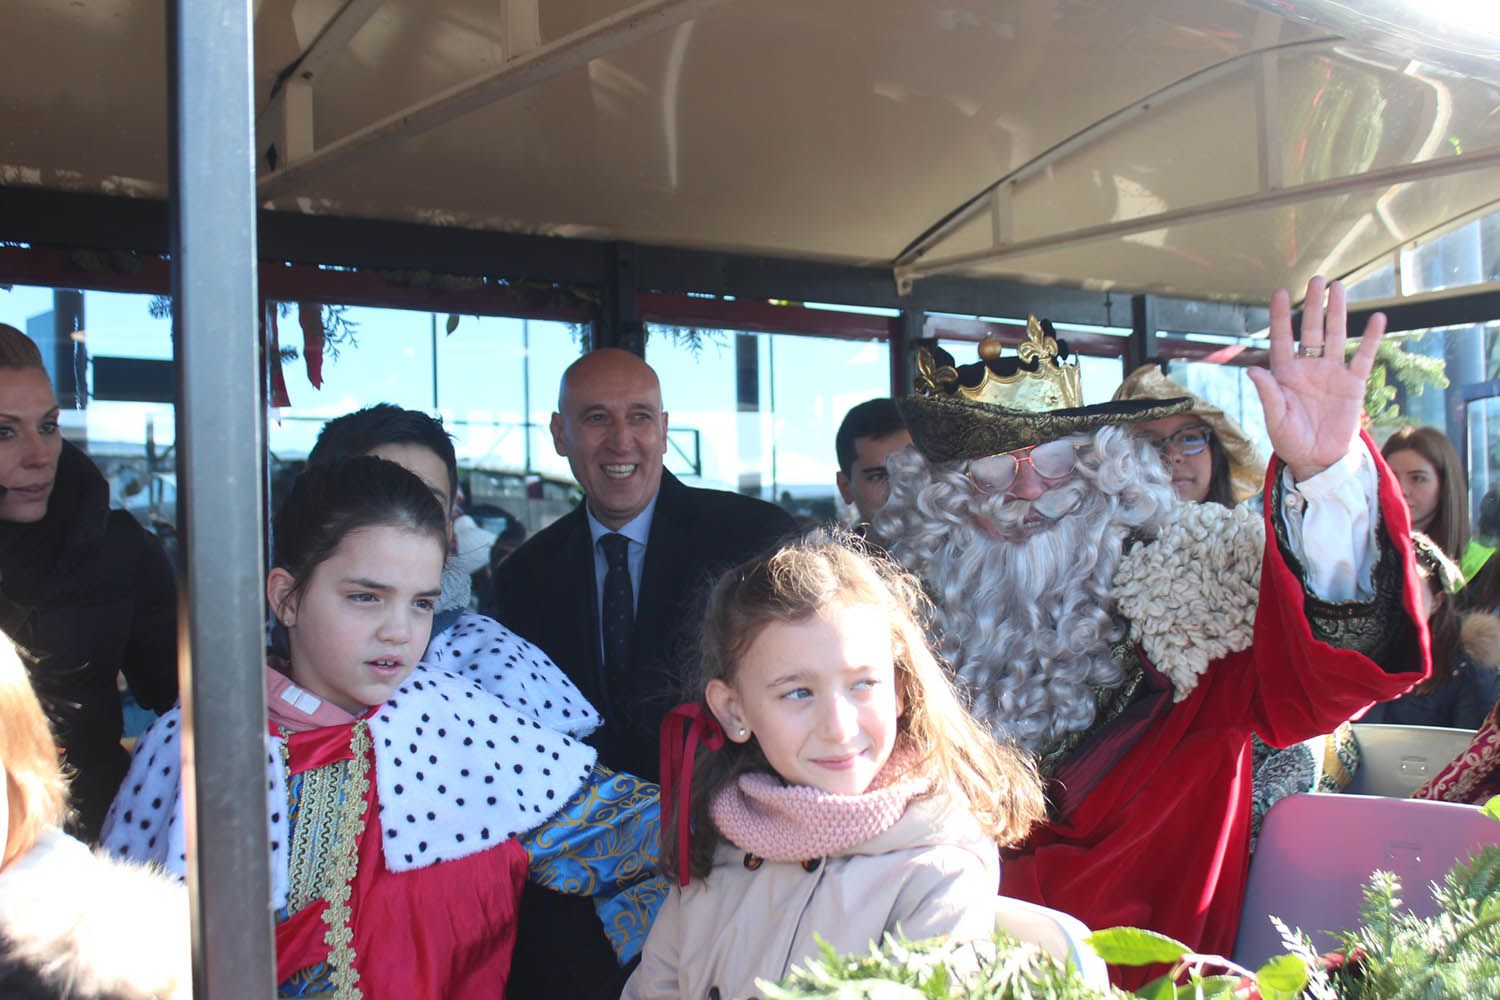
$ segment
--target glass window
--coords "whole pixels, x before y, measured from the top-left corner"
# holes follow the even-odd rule
[[[1402,252],[1402,267],[1403,294],[1410,294],[1478,283],[1485,280],[1481,245],[1482,225],[1476,220]]]
[[[1463,223],[1438,235],[1424,237],[1400,250],[1401,269],[1399,290],[1394,262],[1385,261],[1348,283],[1349,301],[1363,301],[1500,280],[1500,210]]]
[[[1462,423],[1450,422],[1449,413],[1457,413],[1467,386],[1471,392],[1484,390],[1480,384],[1500,377],[1500,320],[1481,325],[1470,325],[1421,331],[1407,337],[1405,350],[1431,359],[1427,367],[1440,369],[1450,382],[1446,390],[1430,384],[1420,394],[1409,390],[1402,395],[1403,422],[1435,427],[1446,432],[1468,467],[1471,517],[1475,531],[1489,530],[1493,536],[1493,525],[1480,526],[1482,498],[1492,490],[1500,491],[1500,401],[1493,397],[1474,399],[1466,405]],[[1416,369],[1407,378],[1414,384],[1428,384],[1432,376]],[[1493,522],[1500,509],[1488,517]]]
[[[1466,421],[1471,517],[1475,534],[1483,537],[1488,544],[1500,543],[1500,397],[1491,396],[1471,401],[1467,406]],[[1487,502],[1486,497],[1493,492],[1496,498]]]
[[[1395,266],[1392,261],[1346,284],[1346,300],[1351,303],[1393,297],[1397,295]]]
[[[860,401],[889,395],[890,363],[886,342],[716,330],[695,330],[652,324],[648,328],[646,358],[659,375],[669,419],[669,445],[666,468],[693,484],[734,491],[778,502],[795,515],[812,521],[848,516],[837,500],[835,434],[844,414]]]
[[[310,383],[295,304],[278,315],[279,342],[283,350],[282,370],[290,405],[275,412],[267,430],[274,469],[298,467],[329,419],[381,401],[441,416],[453,437],[469,505],[480,518],[499,522],[514,516],[532,533],[571,509],[577,498],[567,464],[553,449],[549,427],[563,370],[580,355],[581,332],[572,324],[500,317],[461,316],[450,333],[448,314],[359,307],[324,309],[322,318],[331,338],[323,353],[321,389]]]

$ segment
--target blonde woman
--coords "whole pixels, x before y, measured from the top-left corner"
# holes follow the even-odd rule
[[[89,841],[97,840],[104,817],[130,763],[121,741],[123,726],[119,680],[122,675],[139,705],[159,713],[173,706],[177,692],[175,583],[161,544],[126,511],[109,507],[109,485],[84,452],[62,438],[58,405],[38,348],[24,333],[0,322],[0,631],[29,655],[27,662],[34,688],[53,708],[54,737],[63,750],[71,778],[69,832]]]

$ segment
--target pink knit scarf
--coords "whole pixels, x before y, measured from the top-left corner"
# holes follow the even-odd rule
[[[716,794],[710,806],[711,817],[721,834],[739,849],[768,860],[786,862],[809,860],[836,854],[885,832],[904,814],[910,800],[931,788],[931,777],[914,775],[910,754],[893,754],[864,794],[836,795],[809,786],[785,785],[777,775],[761,772],[746,773]]]

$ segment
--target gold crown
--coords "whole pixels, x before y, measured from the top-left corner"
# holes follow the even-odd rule
[[[1076,356],[1068,356],[1066,345],[1058,343],[1050,324],[1030,315],[1027,326],[1027,339],[1018,344],[1015,358],[1001,358],[1002,342],[990,336],[979,344],[980,364],[961,366],[966,378],[951,364],[939,364],[926,346],[919,351],[914,386],[917,395],[945,399],[957,395],[968,400],[1002,406],[1015,411],[1036,413],[1081,407],[1083,403],[1080,370]],[[977,384],[969,385],[974,368],[980,370]]]

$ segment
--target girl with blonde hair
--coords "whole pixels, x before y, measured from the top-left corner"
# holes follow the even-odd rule
[[[663,738],[663,865],[677,880],[624,997],[708,996],[739,997],[755,993],[757,979],[775,982],[818,953],[815,935],[844,953],[865,951],[887,933],[987,939],[994,930],[1000,845],[1020,841],[1044,812],[1040,782],[1029,755],[996,739],[969,715],[925,638],[920,624],[928,607],[916,580],[886,558],[862,554],[849,536],[818,533],[726,573],[710,595],[702,636],[699,699],[670,714]]]

